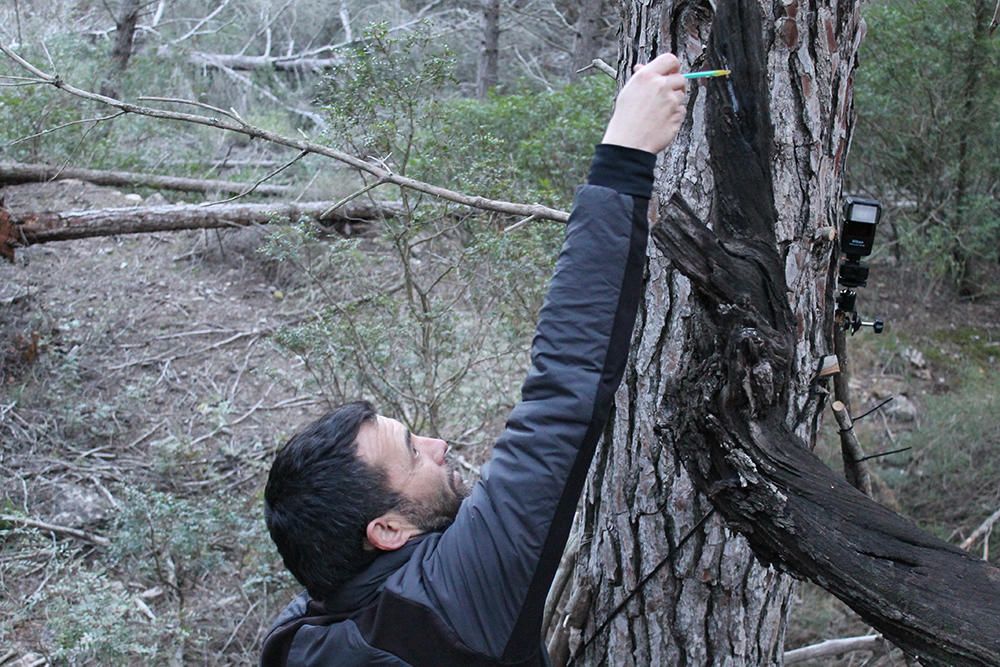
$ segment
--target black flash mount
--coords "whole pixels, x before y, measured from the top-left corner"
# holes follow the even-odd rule
[[[863,326],[870,326],[876,334],[882,333],[885,324],[879,319],[865,322],[856,310],[857,288],[866,286],[870,268],[861,263],[861,259],[871,254],[873,248],[876,229],[881,217],[881,205],[875,200],[849,196],[845,198],[840,248],[844,255],[844,259],[839,267],[838,282],[842,289],[838,292],[836,316],[838,324],[853,334]]]

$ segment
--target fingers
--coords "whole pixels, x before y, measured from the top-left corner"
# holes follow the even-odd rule
[[[667,53],[659,56],[652,61],[645,64],[637,63],[633,68],[633,75],[637,74],[642,70],[644,78],[654,78],[663,77],[658,84],[672,90],[686,90],[687,82],[680,73],[680,64],[677,58],[672,54]]]
[[[665,53],[660,55],[653,60],[646,64],[643,68],[653,73],[663,75],[670,75],[680,72],[680,62],[674,54],[669,53]]]
[[[638,64],[633,67],[633,75],[620,92],[616,102],[615,111],[606,131],[604,142],[638,148],[655,154],[670,144],[684,119],[687,82],[680,73],[680,64],[675,55],[664,54],[645,64]]]
[[[682,91],[686,90],[687,86],[687,81],[681,74],[677,73],[665,77],[662,84],[669,89],[673,90]]]

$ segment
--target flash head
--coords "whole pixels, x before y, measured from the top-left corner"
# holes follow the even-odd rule
[[[849,257],[859,258],[871,254],[873,247],[876,228],[879,222],[881,214],[881,206],[878,201],[864,198],[847,196],[845,200],[843,214],[844,219],[841,236],[841,250]]]

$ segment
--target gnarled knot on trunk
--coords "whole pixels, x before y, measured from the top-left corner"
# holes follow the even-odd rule
[[[783,387],[772,361],[777,355],[780,364],[780,345],[776,345],[774,340],[764,336],[758,328],[744,326],[732,332],[725,354],[728,361],[728,377],[723,392],[724,403],[729,410],[745,409],[749,417],[758,418],[777,403],[783,393]]]

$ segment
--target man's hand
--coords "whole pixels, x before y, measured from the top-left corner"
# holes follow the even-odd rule
[[[677,134],[685,115],[686,81],[680,73],[680,61],[672,54],[662,54],[646,65],[636,65],[633,75],[620,92],[617,98],[614,112],[603,139],[603,143],[617,145],[644,150],[655,154],[667,147]]]

